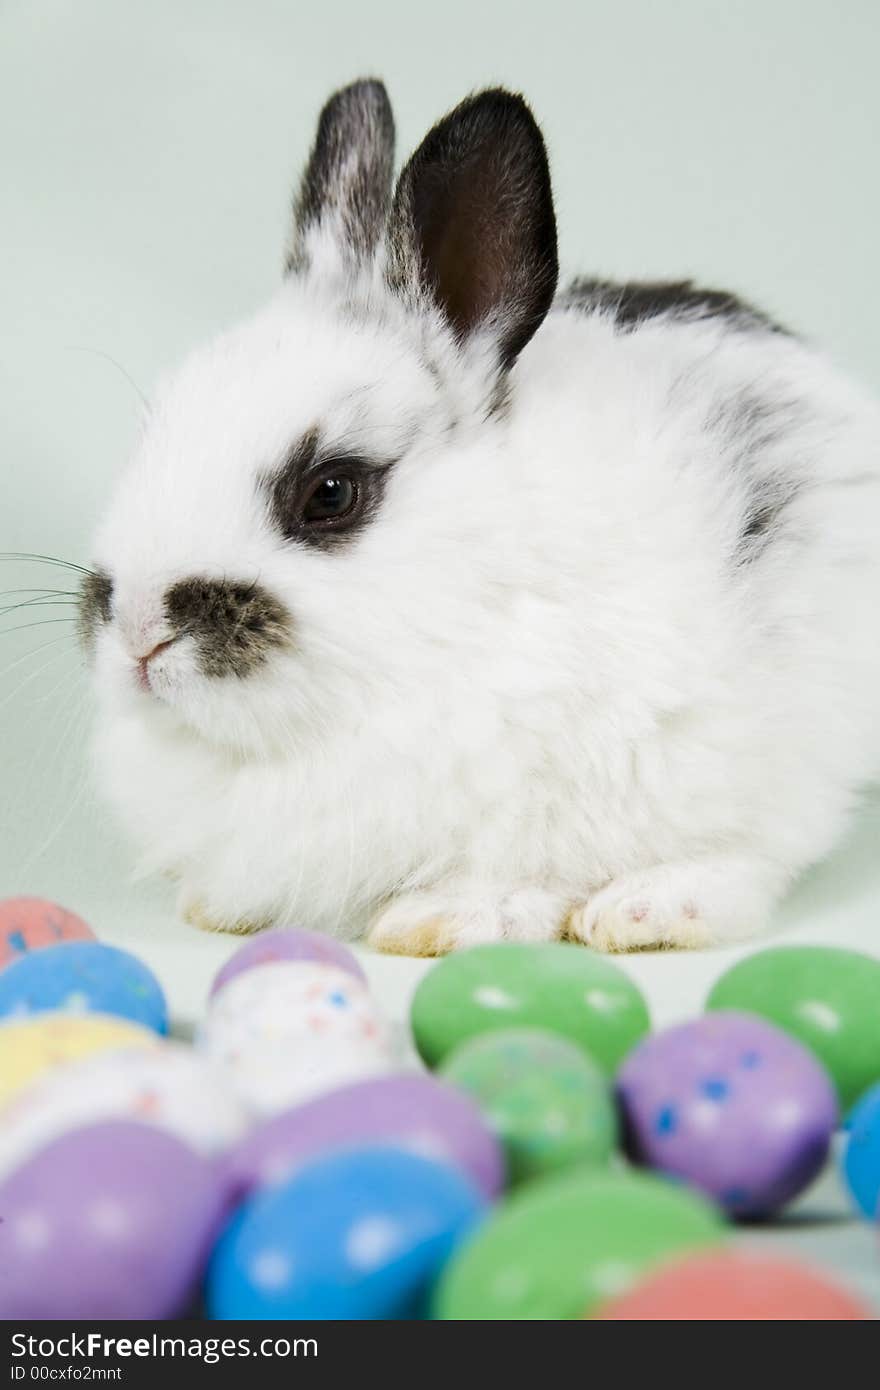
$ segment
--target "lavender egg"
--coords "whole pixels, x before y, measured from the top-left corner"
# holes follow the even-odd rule
[[[338,1148],[376,1144],[392,1145],[460,1169],[487,1199],[497,1197],[504,1183],[504,1156],[498,1139],[469,1095],[427,1075],[399,1073],[354,1082],[315,1097],[301,1105],[274,1115],[254,1127],[229,1153],[225,1163],[231,1186],[238,1194],[283,1181],[310,1162]]]
[[[736,1218],[761,1218],[776,1211],[805,1189],[824,1165],[838,1115],[835,1088],[823,1067],[804,1046],[766,1021],[752,1015],[722,1011],[662,1031],[643,1041],[627,1056],[617,1075],[617,1093],[622,1112],[627,1150],[635,1160],[677,1178],[706,1193]]]
[[[109,1122],[82,1128],[56,1139],[0,1185],[0,1318],[9,1320],[166,1319],[186,1313],[227,1208],[226,1190],[216,1166],[170,1134],[137,1122]]]

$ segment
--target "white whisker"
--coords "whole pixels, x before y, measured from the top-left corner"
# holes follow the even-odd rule
[[[41,675],[45,671],[62,657],[73,654],[70,648],[64,648],[60,651],[56,651],[33,671],[27,674],[0,702],[0,709],[2,709],[24,689]],[[38,703],[44,703],[47,697],[43,696]],[[52,693],[58,688],[54,686]],[[65,680],[69,673],[65,673]]]
[[[14,670],[40,652],[56,645],[60,642],[68,642],[76,639],[76,633],[65,633],[56,636],[36,647],[31,649],[13,661],[0,671],[0,677],[6,676],[9,672]],[[74,651],[76,648],[66,647],[65,651]]]
[[[88,786],[88,778],[81,773],[78,788],[69,801],[67,808],[50,833],[38,848],[31,853],[21,867],[21,874],[24,879],[32,868],[42,857],[54,842],[68,823],[81,802]],[[61,739],[56,747],[56,752],[68,737],[75,722],[83,713],[84,698],[82,694],[79,702],[75,707],[71,717],[63,731]]]
[[[65,617],[36,621],[36,622],[21,624],[6,628],[0,628],[0,635],[3,635],[29,629],[36,626],[49,625],[55,623],[76,623],[75,617]]]

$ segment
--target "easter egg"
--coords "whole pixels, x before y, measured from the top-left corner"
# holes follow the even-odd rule
[[[79,1319],[164,1319],[185,1313],[225,1210],[225,1192],[214,1165],[170,1134],[143,1124],[112,1122],[79,1129],[58,1138],[0,1184],[0,1317],[8,1320]]]
[[[414,996],[411,1017],[413,1033],[420,1054],[429,1066],[437,1066],[453,1048],[468,1038],[494,1030],[523,1026],[536,1026],[570,1039],[588,1051],[608,1074],[649,1027],[648,1010],[639,991],[622,969],[603,957],[575,945],[560,943],[525,944],[505,942],[466,950],[445,957],[423,977]]]
[[[147,966],[128,952],[96,941],[79,941],[53,946],[20,958],[0,972],[0,1016],[19,1018],[48,1011],[58,1011],[80,1015],[89,1012],[115,1015],[164,1033],[168,1026],[167,1005],[159,983]]]
[[[487,1033],[467,1040],[446,1057],[439,1074],[474,1098],[502,1141],[511,1183],[579,1164],[606,1164],[617,1139],[616,1113],[605,1074],[579,1046],[565,1039],[538,1029],[520,1028]]]
[[[215,1059],[240,1097],[259,1113],[277,1112],[313,1095],[357,1078],[390,1070],[394,1062],[390,1031],[363,983],[345,970],[312,962],[280,962],[256,966],[229,981],[213,998],[200,1037],[201,1046]]]
[[[400,1319],[420,1316],[430,1287],[457,1244],[479,1222],[484,1204],[472,1186],[456,1169],[402,1150],[381,1147],[341,1151],[313,1163],[279,1185],[256,1193],[240,1210],[218,1243],[207,1277],[208,1314],[215,1319]]]
[[[880,1217],[880,1083],[865,1093],[848,1118],[848,1133],[843,1156],[843,1172],[848,1187],[857,1207],[869,1218]]]
[[[562,1320],[579,1318],[609,1296],[630,1287],[650,1266],[673,1254],[719,1243],[724,1231],[714,1210],[695,1195],[652,1175],[580,1170],[546,1177],[524,1185],[492,1213],[452,1260],[441,1277],[433,1302],[434,1316],[444,1319]]]
[[[118,1018],[96,1014],[82,1016],[45,1014],[23,1022],[0,1022],[0,1109],[4,1108],[21,1090],[52,1069],[82,1057],[108,1049],[153,1047],[158,1045],[157,1035],[151,1031]]]
[[[112,1119],[145,1121],[171,1132],[195,1150],[210,1156],[226,1149],[242,1136],[247,1126],[247,1111],[229,1090],[217,1068],[201,1054],[180,1042],[158,1042],[154,1048],[128,1048],[96,1053],[48,1071],[14,1095],[4,1109],[0,1126],[0,1179],[59,1136],[77,1128]]]
[[[763,950],[735,964],[717,981],[708,998],[706,1009],[735,1009],[758,1014],[785,1030],[811,1049],[827,1069],[836,1085],[842,1109],[847,1110],[869,1086],[880,1080],[880,959],[842,948],[807,946],[786,946]]]
[[[753,1217],[771,1214],[803,1190],[823,1167],[837,1121],[837,1098],[830,1078],[812,1054],[796,1040],[757,1016],[719,1011],[664,1030],[641,1042],[621,1066],[616,1080],[628,1151],[634,1158],[701,1189],[733,1215]]]
[[[49,900],[33,897],[17,897],[0,901],[0,969],[27,953],[66,941],[94,939],[94,933],[85,921],[69,910]]]
[[[722,1251],[691,1255],[655,1270],[630,1290],[597,1309],[592,1316],[605,1320],[864,1320],[873,1317],[868,1309],[826,1276],[788,1259],[769,1258],[740,1251]]]
[[[214,978],[210,992],[212,997],[231,980],[253,967],[275,962],[308,961],[344,970],[366,983],[365,973],[351,950],[335,939],[320,933],[294,928],[279,928],[260,932],[237,950],[221,968]]]
[[[371,1143],[388,1144],[459,1168],[488,1199],[497,1195],[504,1183],[504,1161],[499,1142],[471,1098],[427,1075],[398,1073],[347,1084],[268,1118],[253,1128],[227,1156],[226,1167],[232,1189],[239,1193],[281,1181],[315,1158],[341,1147]]]

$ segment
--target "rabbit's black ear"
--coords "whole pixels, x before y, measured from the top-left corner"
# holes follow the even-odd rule
[[[294,203],[294,228],[286,268],[296,272],[310,266],[312,238],[328,237],[335,243],[344,260],[356,263],[371,257],[383,231],[391,197],[394,161],[394,121],[385,85],[375,80],[360,80],[332,95],[320,114],[316,139]]]
[[[441,309],[460,340],[485,327],[496,337],[502,366],[509,367],[541,323],[553,300],[558,276],[556,228],[548,163],[543,138],[527,104],[518,96],[495,88],[464,101],[431,130],[402,172],[396,191],[389,224],[388,275],[392,288],[405,296],[427,293]]]

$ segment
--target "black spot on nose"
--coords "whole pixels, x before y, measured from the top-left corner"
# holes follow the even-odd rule
[[[292,634],[292,620],[286,606],[259,584],[225,579],[218,580],[198,577],[178,581],[166,593],[164,606],[176,636],[191,635],[196,641],[201,669],[205,675],[215,677],[232,676],[245,677],[267,660],[272,652],[288,644]]]
[[[112,604],[113,586],[111,578],[103,571],[97,570],[84,573],[80,586],[78,597],[78,627],[80,639],[86,651],[90,652],[94,644],[97,629],[102,624],[110,621],[112,614]]]

